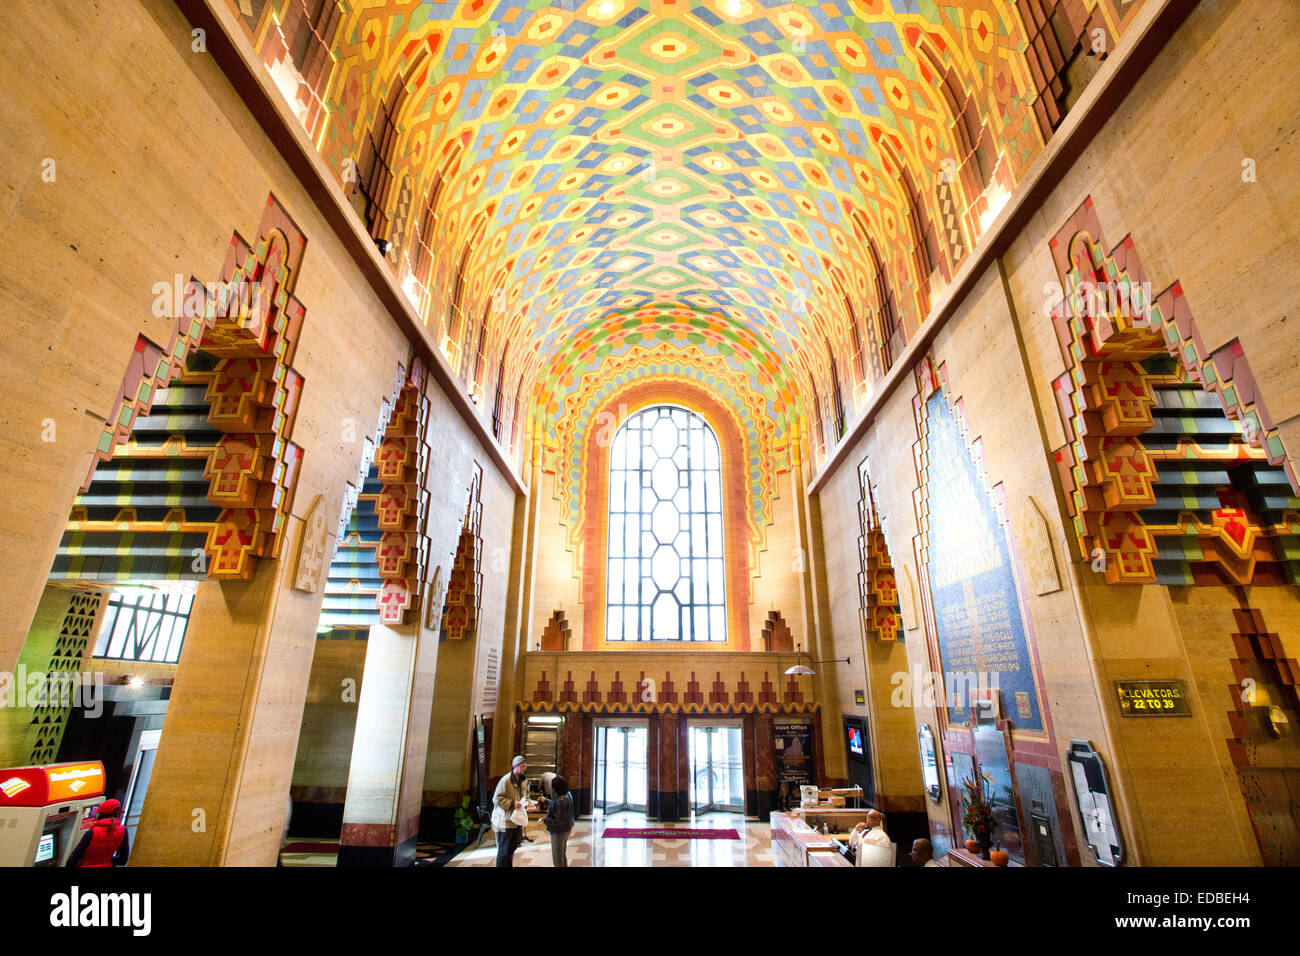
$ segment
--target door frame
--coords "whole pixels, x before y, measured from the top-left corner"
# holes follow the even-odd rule
[[[602,815],[627,811],[647,813],[650,784],[649,746],[650,742],[650,722],[648,718],[594,718],[592,728],[592,813],[599,807]],[[647,759],[646,764],[646,791],[643,797],[646,802],[638,804],[627,803],[627,770],[626,751],[622,763],[624,778],[624,802],[617,809],[608,810],[606,801],[608,762],[600,745],[603,730],[607,750],[608,734],[609,730],[642,730],[645,735]],[[606,775],[599,772],[603,763],[606,769]]]
[[[704,717],[700,718],[688,717],[686,721],[688,740],[688,757],[690,780],[690,793],[694,795],[696,771],[695,764],[690,758],[691,752],[690,745],[692,729],[699,727],[711,730],[724,729],[737,731],[739,735],[739,747],[737,752],[740,760],[741,792],[741,801],[739,805],[727,804],[721,805],[711,802],[701,809],[693,800],[690,804],[690,812],[726,812],[745,813],[745,761],[744,722],[742,717]],[[712,766],[711,751],[709,765]]]

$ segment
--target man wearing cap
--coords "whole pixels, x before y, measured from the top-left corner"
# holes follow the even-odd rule
[[[513,854],[520,844],[524,830],[510,818],[515,809],[526,809],[524,798],[526,763],[523,756],[518,755],[513,758],[511,772],[501,778],[495,789],[493,800],[492,824],[496,832],[497,846],[496,867],[513,867]]]
[[[122,811],[120,802],[114,799],[104,800],[97,808],[92,826],[69,856],[66,867],[113,867],[126,865],[130,850],[127,829],[117,820]]]

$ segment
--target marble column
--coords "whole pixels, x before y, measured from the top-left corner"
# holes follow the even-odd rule
[[[292,775],[315,642],[321,595],[292,590],[292,560],[261,560],[252,581],[199,582],[131,860],[133,866],[275,866],[284,832]],[[292,517],[285,554],[296,554],[302,521]]]
[[[438,648],[437,633],[421,627],[413,613],[409,622],[394,628],[378,624],[370,628],[344,811],[338,866],[408,866],[414,859],[419,825]]]

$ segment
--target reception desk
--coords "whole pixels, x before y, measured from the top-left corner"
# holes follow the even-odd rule
[[[838,831],[829,835],[821,833],[805,820],[805,812],[811,813],[819,828],[824,821],[834,830],[842,821],[820,818],[822,814],[855,814],[859,817],[865,817],[865,811],[828,810],[824,811],[796,811],[775,811],[770,814],[770,828],[772,844],[777,865],[793,867],[828,866],[853,866],[840,853],[832,838]],[[847,831],[852,829],[854,821],[847,824],[847,830],[839,834],[840,841],[847,840]]]

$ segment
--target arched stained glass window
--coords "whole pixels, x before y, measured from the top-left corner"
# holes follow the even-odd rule
[[[610,457],[610,499],[606,641],[727,641],[720,447],[714,431],[699,415],[677,406],[656,406],[631,415],[615,434]]]

